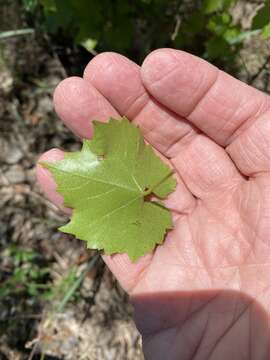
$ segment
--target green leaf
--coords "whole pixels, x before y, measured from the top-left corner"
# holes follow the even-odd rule
[[[229,44],[233,44],[237,43],[237,40],[239,40],[241,33],[240,29],[236,28],[237,27],[233,27],[228,29],[224,32],[223,37]]]
[[[80,44],[88,51],[90,52],[95,49],[96,46],[98,41],[95,39],[87,38],[89,39],[82,40]]]
[[[220,10],[222,7],[223,0],[205,0],[204,3],[205,12],[207,13],[211,13]]]
[[[203,31],[205,24],[205,15],[200,11],[196,11],[189,16],[185,25],[185,29],[184,30],[193,35],[195,35]],[[183,31],[183,27],[181,23],[181,32]]]
[[[261,36],[263,39],[268,39],[270,36],[270,23],[264,27],[262,31]]]
[[[26,11],[34,11],[38,4],[38,0],[23,0],[23,5]]]
[[[261,8],[259,10],[256,15],[253,19],[252,24],[252,29],[261,29],[269,24],[270,18],[270,0],[266,0],[264,6]]]
[[[207,28],[216,35],[218,36],[222,36],[229,28],[231,24],[232,18],[227,14],[223,14],[221,15],[215,15],[210,18],[208,24],[207,23]]]
[[[204,0],[203,6],[206,13],[208,14],[219,11],[225,10],[234,3],[237,1],[235,0]]]
[[[159,201],[147,201],[146,197],[151,194],[162,199],[174,190],[176,183],[172,176],[172,170],[156,155],[151,147],[145,144],[139,129],[124,118],[119,120],[111,119],[108,123],[94,122],[94,136],[92,140],[84,140],[81,151],[67,154],[63,160],[53,163],[41,163],[52,172],[57,184],[57,190],[63,195],[65,205],[74,209],[71,220],[68,224],[60,228],[61,231],[72,234],[81,239],[87,241],[87,248],[104,250],[105,254],[122,253],[127,253],[133,261],[154,249],[155,245],[162,243],[167,230],[172,229],[172,221],[170,212]]]
[[[54,0],[40,0],[40,2],[44,8],[45,12],[56,12],[57,10],[56,4]]]
[[[230,53],[230,48],[228,42],[222,37],[213,37],[213,38],[209,40],[206,44],[207,58],[211,59],[211,60],[224,57],[229,53]]]

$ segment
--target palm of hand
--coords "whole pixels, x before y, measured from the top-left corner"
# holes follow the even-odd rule
[[[155,291],[217,289],[238,289],[256,297],[265,296],[264,291],[270,284],[270,250],[264,239],[270,232],[270,223],[266,223],[267,214],[262,212],[270,206],[268,189],[255,180],[244,181],[231,187],[229,182],[227,191],[203,202],[198,202],[195,207],[183,215],[176,215],[175,228],[168,236],[164,245],[159,247],[148,262],[143,271],[138,274],[138,278],[133,279],[134,283],[133,292],[137,293]],[[262,272],[264,276],[262,280],[261,276]]]
[[[195,295],[200,293],[233,290],[258,299],[261,305],[267,306],[270,281],[270,248],[268,242],[270,231],[270,221],[267,213],[270,206],[270,178],[268,174],[270,151],[270,115],[268,111],[270,101],[267,96],[235,80],[203,61],[184,53],[171,50],[160,50],[151,54],[144,64],[141,73],[137,66],[119,55],[102,53],[88,64],[84,79],[70,78],[61,83],[55,94],[55,103],[58,114],[72,130],[84,137],[91,135],[88,119],[106,119],[110,116],[125,115],[141,126],[147,140],[174,166],[178,179],[177,190],[167,199],[166,204],[173,212],[175,227],[168,235],[164,244],[158,247],[155,252],[132,264],[124,254],[105,258],[106,262],[126,290],[136,299],[148,294],[190,294],[176,320],[173,313],[162,308],[167,323],[165,327],[149,316],[148,331],[138,319],[142,333],[159,333],[166,338],[177,336],[166,331],[187,322],[193,313],[190,307]],[[55,192],[55,185],[46,170],[38,169],[38,179],[50,199],[59,205],[62,200]],[[62,151],[52,150],[43,156],[48,160],[56,160],[63,157]],[[159,359],[158,352],[153,355],[153,342],[161,340],[155,336],[149,340],[149,358]],[[150,308],[139,305],[140,317],[147,317]],[[207,295],[196,299],[199,304],[211,303]],[[211,359],[209,352],[200,353],[198,359]],[[181,355],[186,358],[181,351],[177,349],[171,359]],[[220,351],[215,349],[214,357]]]
[[[213,360],[242,359],[268,359],[270,353],[269,332],[269,316],[261,309],[262,304],[269,310],[269,288],[270,282],[269,245],[263,240],[269,231],[269,222],[263,210],[268,208],[269,198],[267,187],[255,181],[250,180],[221,195],[200,203],[188,214],[180,217],[175,223],[175,227],[166,240],[165,244],[157,249],[148,264],[135,280],[133,300],[135,311],[136,324],[143,336],[144,352],[147,359],[194,360],[209,359]],[[262,179],[263,183],[270,180]]]

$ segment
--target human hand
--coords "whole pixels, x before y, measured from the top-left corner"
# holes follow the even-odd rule
[[[146,59],[141,68],[122,56],[114,53],[103,53],[94,58],[86,68],[83,79],[74,77],[65,80],[56,88],[54,101],[57,113],[69,128],[81,137],[91,137],[92,131],[90,120],[97,119],[105,121],[110,117],[126,116],[140,127],[145,137],[175,168],[178,184],[175,192],[166,199],[166,206],[172,210],[174,221],[174,230],[169,232],[163,245],[157,247],[154,253],[145,256],[135,263],[131,263],[126,255],[104,256],[105,261],[122,285],[129,293],[134,304],[137,325],[142,334],[146,359],[200,359],[270,359],[269,301],[270,293],[270,97],[238,81],[204,61],[184,52],[167,49],[153,51]],[[63,203],[61,196],[56,193],[54,181],[46,169],[38,167],[37,174],[41,186],[49,199],[59,206]],[[42,156],[42,160],[55,161],[63,158],[63,152],[54,148]]]

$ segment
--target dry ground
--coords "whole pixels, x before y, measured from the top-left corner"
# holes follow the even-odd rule
[[[71,268],[75,266],[78,272],[83,271],[92,254],[86,251],[83,244],[57,231],[57,227],[67,220],[59,211],[42,196],[35,180],[35,164],[40,154],[52,147],[58,147],[70,150],[79,149],[80,142],[72,135],[56,117],[52,107],[52,93],[54,88],[65,76],[65,72],[58,59],[47,54],[46,50],[39,47],[34,38],[20,39],[20,46],[16,39],[2,50],[2,61],[0,73],[0,249],[0,269],[2,280],[0,287],[4,282],[5,275],[13,270],[6,250],[10,243],[25,249],[33,249],[40,254],[42,260],[50,270],[48,283],[54,288],[68,273]],[[142,359],[140,338],[131,319],[131,308],[125,295],[100,260],[84,279],[80,291],[82,295],[77,300],[67,304],[61,314],[53,310],[54,304],[34,296],[18,296],[0,301],[0,359],[27,359],[31,350],[35,345],[35,352],[43,352],[58,359],[111,359],[136,360]],[[15,56],[11,53],[16,50],[16,57],[24,58],[24,64],[20,59],[20,65],[16,61],[10,66],[7,59]],[[23,352],[25,343],[30,350]],[[29,69],[29,63],[35,66]]]

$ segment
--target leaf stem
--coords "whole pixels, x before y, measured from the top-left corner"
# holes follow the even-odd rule
[[[157,183],[150,188],[144,191],[143,194],[144,197],[150,195],[156,187],[157,187],[163,182],[169,178],[174,172],[175,171],[171,170],[170,173],[169,173],[165,176]]]

